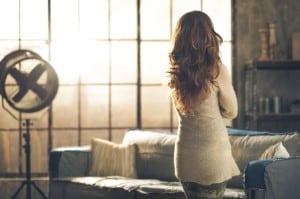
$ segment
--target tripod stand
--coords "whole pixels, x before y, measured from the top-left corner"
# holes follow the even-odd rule
[[[31,154],[30,135],[30,120],[28,119],[26,119],[25,123],[26,127],[26,131],[23,135],[24,141],[25,139],[25,145],[23,146],[25,151],[26,157],[26,180],[22,182],[21,186],[18,188],[12,197],[12,199],[15,199],[25,185],[26,185],[26,199],[31,199],[31,185],[33,185],[33,186],[44,199],[47,199],[47,197],[42,191],[36,184],[35,182],[31,180]]]
[[[48,109],[47,107],[52,101],[54,99],[59,87],[58,77],[53,67],[36,52],[26,49],[19,49],[8,54],[0,61],[0,94],[3,98],[2,103],[2,108],[8,112],[12,116],[16,119],[22,120],[22,115],[19,114],[25,112],[23,113],[30,114],[28,113],[38,112],[36,116],[40,115]],[[16,191],[11,198],[15,199],[25,185],[26,187],[26,199],[31,199],[31,184],[43,198],[47,199],[47,197],[31,178],[31,160],[30,156],[31,152],[30,141],[30,120],[25,118],[26,131],[23,135],[25,142],[24,146],[26,157],[26,179]],[[11,108],[7,108],[8,104]],[[6,89],[7,86],[10,89]]]

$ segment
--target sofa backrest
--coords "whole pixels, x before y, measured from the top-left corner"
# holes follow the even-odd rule
[[[158,179],[168,181],[175,181],[176,179],[174,172],[173,158],[174,154],[174,146],[176,135],[169,133],[162,133],[140,130],[129,130],[125,135],[123,139],[124,144],[136,144],[136,171],[139,178],[146,179]]]
[[[244,170],[249,162],[251,161],[260,159],[262,154],[269,150],[272,146],[276,145],[281,142],[290,156],[300,156],[300,134],[295,132],[296,133],[286,133],[284,134],[268,132],[261,131],[245,130],[240,129],[228,128],[229,135],[229,139],[232,147],[232,153],[235,160],[241,172],[241,175],[233,177],[228,183],[228,186],[238,188],[243,188],[244,184],[243,174]]]
[[[249,161],[256,160],[271,146],[281,142],[288,152],[290,156],[300,156],[300,133],[291,133],[289,134],[273,134],[251,135],[230,135],[229,138],[231,143],[233,156],[237,164],[241,171],[243,171]]]
[[[136,144],[136,170],[138,178],[147,179],[157,179],[171,181],[177,180],[174,173],[174,164],[173,160],[174,154],[174,146],[176,138],[176,135],[171,133],[163,133],[141,130],[130,130],[125,135],[123,139],[123,143],[128,144]],[[230,142],[232,146],[232,150],[233,156],[241,172],[241,176],[236,176],[230,180],[228,186],[230,187],[243,188],[243,172],[248,162],[259,159],[263,152],[270,147],[282,141],[283,145],[287,150],[291,156],[300,156],[300,133],[292,133],[282,134],[259,131],[253,131],[229,128],[228,129]]]

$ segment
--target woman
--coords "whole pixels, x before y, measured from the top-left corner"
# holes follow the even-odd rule
[[[178,134],[175,146],[175,174],[182,184],[187,199],[195,199],[222,198],[226,187],[227,181],[234,176],[239,174],[240,172],[232,156],[231,149],[226,127],[223,119],[227,118],[231,119],[237,116],[237,101],[235,93],[231,83],[230,76],[226,68],[221,62],[219,54],[219,46],[222,41],[221,36],[215,32],[212,22],[208,15],[200,11],[194,11],[184,14],[178,21],[173,37],[173,46],[169,55],[170,63],[168,71],[169,78],[168,85],[171,91],[173,102],[176,108],[179,119]]]

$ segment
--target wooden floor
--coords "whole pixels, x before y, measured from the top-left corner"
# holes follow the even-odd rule
[[[0,198],[3,199],[11,199],[14,194],[16,193],[17,189],[21,187],[22,183],[24,185],[21,190],[15,198],[16,199],[28,199],[26,198],[27,188],[27,184],[29,183],[26,183],[25,179],[19,178],[0,178]],[[33,178],[32,181],[48,198],[48,178],[42,177],[44,178]],[[30,188],[31,190],[31,199],[43,199],[43,198],[39,192],[38,194],[38,192],[34,185],[31,184]]]

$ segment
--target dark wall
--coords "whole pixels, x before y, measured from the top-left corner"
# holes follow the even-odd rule
[[[277,27],[276,31],[279,44],[279,48],[281,53],[280,59],[292,59],[291,48],[291,42],[292,32],[300,32],[300,1],[296,0],[246,0],[248,1],[240,0],[233,0],[233,14],[234,28],[233,32],[234,52],[234,70],[233,68],[234,76],[234,84],[237,92],[239,103],[239,115],[234,126],[242,128],[244,127],[244,78],[243,69],[245,62],[259,57],[260,53],[260,39],[258,31],[261,28],[267,28],[270,22],[276,23]]]

